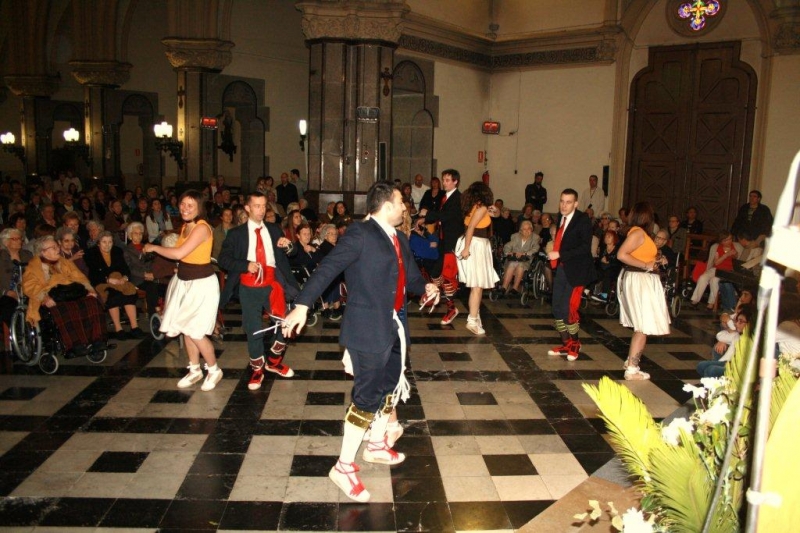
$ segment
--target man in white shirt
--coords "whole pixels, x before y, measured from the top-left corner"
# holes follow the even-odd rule
[[[593,213],[598,214],[603,213],[606,209],[606,198],[605,193],[602,188],[598,187],[598,177],[592,174],[589,178],[589,188],[583,191],[581,197],[581,203],[587,207],[584,209],[592,209]]]
[[[421,174],[417,174],[414,179],[411,196],[414,203],[414,207],[418,209],[423,196],[426,191],[430,189],[430,187],[424,184],[424,178]]]

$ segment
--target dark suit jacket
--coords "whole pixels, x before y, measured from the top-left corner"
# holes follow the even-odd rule
[[[573,286],[585,286],[595,280],[596,276],[593,259],[591,253],[592,231],[592,225],[588,215],[579,210],[575,210],[574,214],[562,237],[559,251],[560,255],[559,268],[563,268],[569,282]],[[558,226],[562,225],[560,214],[557,221]]]
[[[464,220],[464,214],[461,203],[461,194],[457,188],[445,203],[441,207],[439,211],[428,211],[425,216],[425,223],[441,222],[443,236],[440,243],[440,251],[444,253],[454,251],[458,238],[465,233]]]
[[[230,229],[222,245],[221,251],[217,260],[220,267],[228,272],[225,286],[220,298],[220,308],[227,304],[239,284],[241,274],[247,271],[248,262],[247,257],[250,236],[248,230],[248,224],[246,223]],[[285,251],[277,246],[278,239],[284,236],[280,228],[276,224],[265,223],[272,242],[272,247],[276,265],[276,278],[283,287],[288,301],[293,299],[299,289],[291,270]]]
[[[124,276],[131,277],[131,272],[128,264],[125,260],[124,252],[119,246],[115,245],[111,247],[111,266],[107,265],[104,260],[100,251],[99,245],[90,248],[86,253],[84,257],[86,265],[90,271],[88,277],[93,287],[105,282],[109,275],[114,272],[118,272]]]
[[[393,243],[378,223],[373,220],[352,223],[332,250],[319,265],[298,296],[296,302],[310,307],[336,277],[344,271],[348,299],[341,328],[340,345],[375,354],[385,351],[395,340],[393,312],[399,268]],[[413,259],[406,236],[398,231],[398,235],[406,273],[406,293],[423,294],[425,290],[425,281]],[[410,340],[406,323],[406,338]]]

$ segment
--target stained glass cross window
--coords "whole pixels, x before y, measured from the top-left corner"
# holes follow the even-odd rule
[[[702,30],[706,23],[706,17],[716,16],[720,10],[720,2],[717,0],[695,0],[680,5],[678,9],[678,14],[681,19],[691,19],[690,26],[694,31],[698,31]]]

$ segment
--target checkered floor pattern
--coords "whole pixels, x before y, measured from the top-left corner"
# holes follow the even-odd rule
[[[137,531],[241,530],[280,531],[514,531],[578,485],[613,457],[603,424],[581,386],[607,375],[620,381],[630,333],[598,306],[583,311],[581,357],[575,363],[545,354],[557,342],[548,305],[538,301],[526,306],[511,300],[490,301],[486,297],[481,317],[488,335],[477,338],[465,329],[465,309],[451,326],[439,326],[440,315],[411,314],[410,378],[414,395],[397,409],[406,432],[395,447],[409,458],[395,468],[361,462],[363,480],[373,497],[369,505],[350,502],[326,477],[338,453],[345,407],[349,404],[351,384],[342,371],[338,341],[339,322],[321,321],[289,347],[287,360],[297,374],[289,380],[269,375],[260,391],[247,391],[247,355],[240,314],[234,308],[226,318],[230,331],[216,348],[225,377],[212,393],[175,388],[187,364],[178,342],[162,343],[150,339],[120,342],[101,366],[79,359],[64,361],[57,375],[47,377],[4,356],[0,365],[0,531],[91,531],[117,527]],[[709,357],[714,328],[712,316],[689,309],[674,321],[672,335],[651,340],[642,365],[652,376],[652,381],[627,383],[657,417],[666,417],[688,398],[682,384],[696,378],[695,363]]]

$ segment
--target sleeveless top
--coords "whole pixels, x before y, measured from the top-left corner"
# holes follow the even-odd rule
[[[477,223],[476,229],[480,229],[487,228],[491,225],[491,218],[487,211],[483,218]],[[470,224],[471,219],[478,207],[477,205],[474,205],[471,210],[469,214],[464,218],[464,225],[467,226]]]
[[[733,261],[733,257],[728,257],[720,262],[718,262],[715,268],[719,270],[726,271],[733,271],[734,266]],[[725,251],[720,243],[717,247],[716,252],[717,259],[724,255]],[[708,266],[711,267],[711,265]]]
[[[183,263],[201,265],[210,264],[211,253],[213,244],[213,238],[209,238],[196,247],[191,253],[184,257],[181,261]],[[178,248],[187,240],[188,236],[185,232],[187,224],[184,225],[176,245]],[[205,226],[209,232],[209,236],[211,237],[212,230],[208,223],[204,220],[198,220],[195,226]]]
[[[631,252],[631,256],[645,263],[649,263],[655,260],[657,255],[657,248],[654,242],[647,233],[645,233],[643,229],[638,227],[634,227],[630,229],[629,235],[636,230],[644,232],[644,242],[637,248]]]

